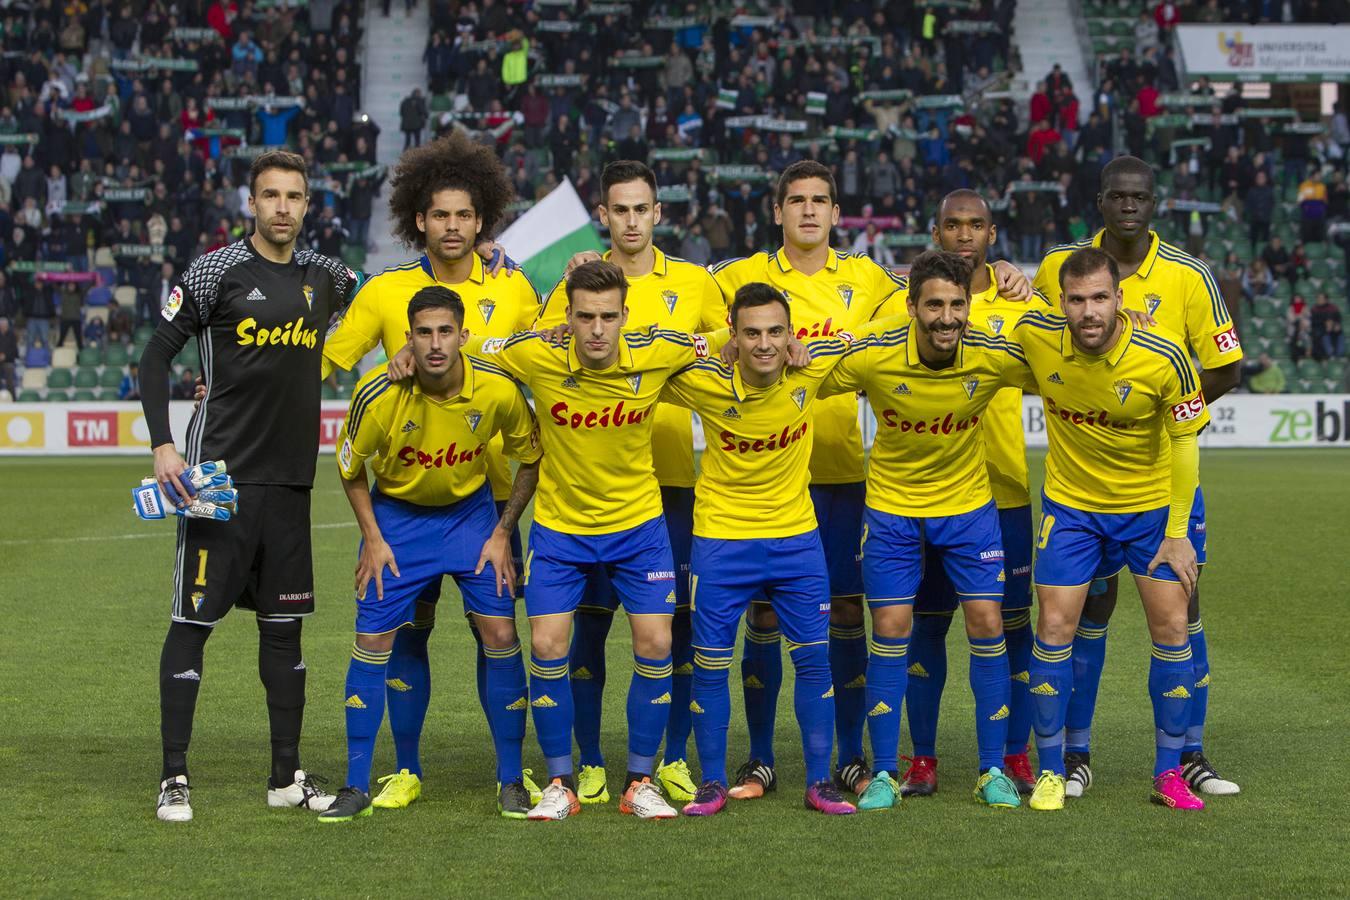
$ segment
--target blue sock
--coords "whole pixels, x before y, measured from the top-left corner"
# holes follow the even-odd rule
[[[829,630],[829,656],[832,682],[836,685],[835,708],[835,725],[839,765],[864,757],[863,732],[868,710],[866,688],[866,673],[869,661],[866,631],[864,625],[852,626],[831,626]]]
[[[644,657],[634,654],[634,668],[627,699],[627,721],[629,736],[629,755],[627,771],[637,775],[653,775],[655,759],[667,726],[672,698],[670,693],[673,668],[671,655],[658,659]]]
[[[729,671],[733,663],[734,650],[699,648],[694,653],[694,669],[690,707],[695,743],[698,751],[702,780],[716,782],[728,787],[727,764],[727,735],[730,719]]]
[[[774,731],[777,703],[783,680],[782,654],[779,630],[760,631],[746,621],[742,663],[742,673],[745,709],[749,735],[750,757],[759,760],[772,767],[775,763],[774,748]]]
[[[385,704],[384,678],[391,653],[366,651],[354,645],[345,683],[345,709],[348,755],[347,785],[369,793],[374,746],[384,716]]]
[[[671,698],[663,759],[666,764],[686,759],[692,722],[689,708],[693,676],[693,649],[691,643],[691,612],[687,609],[676,611],[672,624],[672,655],[673,669],[671,689]]]
[[[1206,638],[1202,621],[1198,620],[1188,625],[1188,631],[1194,671],[1194,687],[1189,724],[1183,749],[1184,753],[1199,752],[1203,749],[1203,737],[1211,678]]]
[[[829,780],[836,713],[835,706],[835,691],[832,685],[828,645],[822,644],[795,645],[789,644],[789,651],[795,671],[794,707],[801,733],[807,786]]]
[[[427,646],[434,624],[433,620],[404,627],[397,632],[386,675],[386,694],[390,725],[396,749],[396,770],[406,769],[411,773],[420,777],[422,773],[419,751],[420,739],[431,693],[431,677]]]
[[[941,698],[945,685],[947,670],[946,637],[952,621],[952,613],[915,614],[908,655],[909,661],[906,695],[907,715],[915,756],[934,757]]]
[[[527,686],[521,646],[518,642],[506,650],[484,649],[486,664],[486,686],[488,694],[488,718],[497,758],[497,781],[504,785],[521,780],[522,774],[522,756],[528,705]]]
[[[886,772],[897,777],[901,707],[906,695],[909,638],[891,638],[878,635],[874,632],[869,644],[869,657],[866,682],[867,725],[874,757],[874,773]]]
[[[1017,755],[1026,753],[1031,729],[1032,711],[1029,690],[1029,667],[1033,638],[1029,609],[1006,611],[1003,617],[1010,673],[1010,705],[1011,714],[1008,720],[1008,733],[1005,748],[1005,756]]]
[[[1036,737],[1039,768],[1063,776],[1065,772],[1064,761],[1065,722],[1070,698],[1074,686],[1072,661],[1073,645],[1049,645],[1035,638],[1029,672],[1029,681],[1033,710],[1033,727]]]
[[[545,759],[549,779],[570,775],[574,771],[571,748],[574,709],[571,689],[568,683],[568,661],[566,657],[548,660],[538,658],[532,654],[529,666],[531,706],[538,740]]]
[[[1070,700],[1066,722],[1066,748],[1075,752],[1089,752],[1092,723],[1106,655],[1108,626],[1081,619],[1073,643],[1073,693]]]
[[[1187,643],[1176,646],[1162,645],[1154,642],[1148,680],[1149,692],[1153,706],[1156,738],[1155,777],[1163,772],[1180,767],[1180,759],[1193,704],[1194,667],[1191,648]]]
[[[579,611],[574,617],[574,628],[569,660],[571,671],[571,690],[575,711],[574,731],[580,754],[580,765],[604,767],[605,763],[600,740],[604,688],[606,680],[606,665],[605,654],[606,640],[613,621],[613,613]]]
[[[1003,754],[1007,739],[1008,722],[1011,716],[1009,663],[1005,639],[1001,636],[993,638],[969,638],[970,652],[969,681],[974,699],[980,772],[1003,765]]]

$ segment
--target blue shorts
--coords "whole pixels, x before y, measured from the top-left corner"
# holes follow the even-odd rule
[[[477,493],[446,507],[426,507],[391,498],[373,489],[372,504],[376,521],[398,564],[401,575],[396,578],[388,569],[383,573],[384,599],[379,600],[373,582],[368,586],[365,600],[357,600],[356,633],[381,635],[413,621],[417,602],[436,602],[443,576],[453,576],[462,595],[465,611],[487,616],[514,618],[514,599],[508,595],[497,596],[495,571],[489,564],[480,575],[474,575],[484,542],[489,538],[498,519],[490,488],[486,484]]]
[[[710,650],[727,650],[735,647],[740,618],[753,597],[760,595],[774,607],[783,636],[792,644],[828,643],[830,592],[825,555],[818,531],[785,538],[760,538],[736,540],[693,537],[691,561],[692,646]]]
[[[1005,557],[1004,564],[1007,579],[1004,590],[1003,609],[1009,611],[1029,609],[1032,604],[1031,576],[1032,566],[1032,512],[1030,506],[997,510]],[[924,565],[923,576],[915,602],[915,614],[953,613],[958,605],[956,593],[947,574],[940,549],[926,543],[924,550]]]
[[[1196,553],[1198,565],[1203,566],[1207,559],[1207,529],[1204,497],[1201,489],[1197,487],[1189,521],[1188,536]],[[1108,578],[1117,574],[1126,566],[1123,550],[1119,544],[1107,548],[1103,557],[1103,562],[1095,574],[1094,580]]]
[[[1179,580],[1169,566],[1163,564],[1149,577],[1148,567],[1165,536],[1169,507],[1137,513],[1091,513],[1057,503],[1042,495],[1042,519],[1034,578],[1038,585],[1071,587],[1089,584],[1115,560],[1121,560],[1134,575],[1175,582]]]
[[[574,613],[579,606],[595,571],[602,570],[628,613],[632,615],[673,615],[676,605],[675,569],[664,516],[658,516],[635,527],[604,535],[570,535],[550,529],[536,522],[531,528],[525,567],[525,594],[527,614],[531,617]]]
[[[865,482],[839,484],[811,484],[809,488],[827,564],[831,596],[837,598],[861,597],[864,593],[861,563],[861,539],[866,490]]]
[[[676,570],[676,610],[689,609],[689,578],[693,520],[694,488],[662,486],[661,490],[664,515]],[[611,614],[618,609],[619,602],[605,570],[597,566],[590,572],[578,611],[584,612]]]
[[[923,577],[925,543],[940,552],[942,566],[959,600],[1002,600],[1004,584],[1004,559],[997,510],[992,500],[983,507],[963,514],[941,517],[910,517],[881,512],[870,507],[866,508],[863,547],[863,569],[869,607],[876,607],[914,603]]]

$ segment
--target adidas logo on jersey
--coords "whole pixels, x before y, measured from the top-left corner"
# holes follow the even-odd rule
[[[418,429],[420,426],[411,420],[409,420],[401,429],[402,433],[406,434]]]
[[[1061,377],[1058,372],[1054,372],[1047,378],[1048,382],[1055,384],[1063,385],[1064,383]]]
[[[1048,683],[1044,682],[1031,688],[1029,692],[1040,696],[1058,696],[1059,692],[1052,686]]]
[[[696,700],[690,702],[690,712],[696,714],[702,714],[706,711],[700,706]]]
[[[191,669],[175,674],[171,677],[178,680],[190,680],[200,682],[201,678],[200,674],[195,669]]]
[[[555,708],[558,704],[547,695],[542,695],[531,702],[531,705],[536,708]]]
[[[758,677],[753,674],[744,679],[742,686],[753,689],[763,689],[764,685]]]
[[[656,705],[671,704],[671,696],[669,692],[666,692],[650,701],[650,705]]]
[[[247,301],[263,302],[267,299],[258,287],[254,287],[246,297]]]
[[[359,710],[368,708],[362,700],[359,695],[353,694],[345,701],[345,707]]]
[[[870,717],[885,715],[893,712],[892,708],[883,701],[879,701],[868,713],[869,718]]]
[[[592,675],[586,667],[582,666],[572,672],[570,677],[574,680],[592,680]]]
[[[906,383],[902,383],[894,389],[893,393],[902,396],[907,396],[911,394],[911,391],[909,387]]]
[[[1002,705],[994,714],[989,717],[988,721],[998,721],[1006,719],[1010,716],[1010,708],[1006,705]]]
[[[909,666],[907,671],[909,675],[916,677],[923,678],[929,677],[929,674],[923,666],[920,663],[916,662]]]
[[[521,711],[526,709],[528,704],[526,698],[523,696],[505,707],[506,710],[511,711]]]
[[[387,679],[385,683],[387,687],[399,692],[408,692],[412,690],[412,687],[402,680],[397,678],[392,679]]]
[[[1184,685],[1179,685],[1168,691],[1163,693],[1162,697],[1173,699],[1190,699],[1191,695]]]
[[[574,377],[568,376],[562,381],[561,386],[564,388],[574,389],[580,386]]]
[[[865,688],[867,682],[865,674],[860,674],[854,679],[847,683],[844,687],[846,689],[858,689]]]
[[[738,420],[741,418],[737,409],[734,406],[729,408],[722,413],[722,417],[727,419]]]

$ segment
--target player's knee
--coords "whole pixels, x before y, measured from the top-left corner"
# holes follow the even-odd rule
[[[176,621],[171,623],[166,638],[166,644],[170,644],[187,649],[200,650],[212,634],[213,628],[209,626]]]
[[[838,627],[855,627],[865,624],[861,599],[856,597],[836,597],[831,600],[830,625]]]
[[[260,642],[263,646],[279,650],[299,648],[301,639],[302,627],[302,620],[293,618],[281,620],[267,619],[259,617],[257,621]]]
[[[670,632],[668,630],[663,634],[655,629],[641,634],[635,629],[633,636],[633,648],[636,655],[652,659],[663,659],[671,654],[672,641]]]
[[[518,641],[514,620],[498,617],[481,617],[475,616],[474,620],[478,629],[485,647],[492,650],[505,650],[514,646]]]
[[[1037,637],[1042,643],[1059,646],[1071,643],[1073,639],[1079,617],[1070,611],[1053,608],[1042,602],[1035,631]]]
[[[555,623],[543,624],[532,622],[530,639],[531,643],[531,652],[536,658],[548,660],[558,659],[569,655],[569,629],[564,626],[559,628]]]
[[[911,606],[907,604],[896,604],[898,605],[874,608],[872,618],[873,634],[890,639],[906,638],[910,636],[913,626],[913,611]]]
[[[392,650],[397,631],[380,634],[357,634],[355,643],[360,649],[374,653],[384,653]]]
[[[983,639],[995,638],[1003,634],[1003,620],[999,604],[986,601],[967,601],[963,607],[966,629],[969,637]]]
[[[751,603],[747,616],[748,623],[758,631],[775,631],[778,627],[778,618],[772,607],[766,603],[757,603]]]

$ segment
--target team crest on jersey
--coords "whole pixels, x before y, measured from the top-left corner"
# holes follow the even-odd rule
[[[477,303],[479,311],[485,323],[489,323],[494,312],[496,304],[492,299],[486,298],[482,298]]]
[[[476,409],[471,409],[463,415],[471,431],[475,432],[482,419],[483,413]]]
[[[1048,382],[1055,384],[1062,385],[1064,384],[1063,380],[1058,372],[1054,372],[1047,378]]]
[[[635,394],[639,393],[642,377],[641,373],[637,373],[624,378],[630,387]]]
[[[908,383],[902,383],[893,390],[894,394],[903,396],[907,396],[911,395],[911,390],[907,384]]]
[[[166,321],[172,321],[182,306],[183,298],[183,294],[181,286],[175,286],[171,292],[167,302],[162,311],[162,315]]]
[[[1161,295],[1154,293],[1149,293],[1144,296],[1144,301],[1147,311],[1150,316],[1154,315],[1162,302]]]
[[[988,319],[989,328],[995,335],[999,335],[1005,323],[1004,317],[997,315],[991,315]]]
[[[667,308],[668,312],[672,314],[678,301],[678,293],[670,290],[666,290],[662,292],[662,299]]]
[[[967,395],[968,399],[973,399],[973,396],[979,385],[979,379],[974,376],[970,376],[962,380],[961,384]]]
[[[199,591],[191,593],[190,599],[193,605],[194,611],[199,611],[206,600],[204,593]]]
[[[837,286],[839,294],[846,307],[850,307],[854,292],[854,288],[850,285],[846,284],[842,284]]]
[[[799,411],[803,409],[806,396],[806,389],[802,387],[799,387],[792,391],[790,396],[799,409]]]
[[[1133,386],[1131,381],[1127,379],[1120,379],[1115,381],[1113,386],[1120,403],[1123,405],[1129,395],[1132,391]]]
[[[307,309],[312,310],[314,292],[312,286],[307,284],[302,286],[302,291],[307,307]]]

